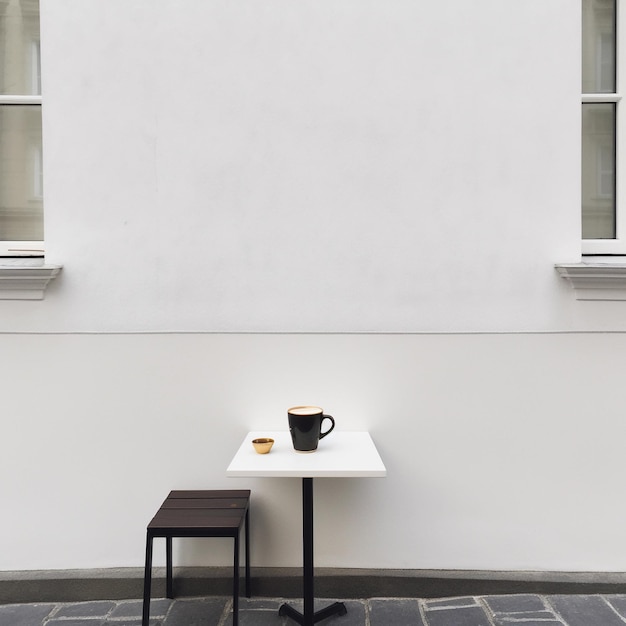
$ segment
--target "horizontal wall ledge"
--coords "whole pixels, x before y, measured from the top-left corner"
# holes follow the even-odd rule
[[[557,572],[432,570],[352,569],[316,568],[316,597],[355,599],[380,597],[427,598],[524,593],[547,594],[600,594],[623,593],[626,582],[626,574],[607,572]],[[11,604],[37,602],[78,602],[83,601],[140,599],[143,595],[143,568],[120,568],[108,570],[28,571],[0,573],[0,604]],[[174,568],[174,596],[181,597],[229,596],[232,592],[232,568],[228,567],[195,568]],[[252,568],[252,596],[257,597],[299,598],[302,592],[302,568]],[[165,596],[164,568],[153,568],[153,598]]]
[[[45,290],[52,279],[56,277],[62,269],[61,265],[48,264],[41,258],[0,258],[0,300],[40,300],[44,298]]]
[[[583,263],[571,264],[556,264],[555,268],[562,277],[568,280],[575,291],[577,300],[610,300],[619,301],[626,300],[626,264],[600,263]]]

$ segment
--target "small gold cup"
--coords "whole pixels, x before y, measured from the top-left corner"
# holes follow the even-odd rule
[[[253,446],[257,453],[261,454],[265,454],[269,453],[274,443],[274,439],[270,438],[257,438],[252,441]]]

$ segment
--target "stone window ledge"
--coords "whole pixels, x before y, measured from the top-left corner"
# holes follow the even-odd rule
[[[568,280],[575,291],[577,300],[604,300],[621,301],[626,300],[626,263],[583,262],[570,264],[556,264],[555,268],[562,277]]]
[[[49,283],[62,269],[61,265],[46,264],[43,258],[0,258],[0,300],[40,300],[44,298],[45,290]]]

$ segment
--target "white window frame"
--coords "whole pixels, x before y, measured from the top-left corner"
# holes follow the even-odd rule
[[[42,97],[40,93],[40,74],[39,70],[41,66],[40,51],[40,38],[32,41],[29,47],[29,57],[28,61],[32,69],[31,76],[33,82],[32,90],[39,95],[28,95],[12,94],[6,95],[0,94],[0,105],[15,105],[38,106],[41,110],[42,102]],[[44,241],[40,240],[28,241],[21,240],[17,241],[0,241],[0,260],[5,257],[44,257]],[[33,181],[34,185],[33,189],[43,192],[41,183]],[[35,164],[35,169],[41,166],[41,160]],[[40,172],[33,172],[32,176],[39,176]]]
[[[26,240],[14,241],[9,240],[5,241],[0,241],[0,257],[40,256],[44,256],[44,242],[38,240],[30,241]],[[41,95],[0,95],[0,104],[39,106],[41,107],[42,99]]]
[[[626,0],[616,0],[616,35],[615,39],[616,93],[592,93],[582,94],[581,103],[613,103],[616,107],[616,122],[615,139],[616,143],[615,170],[615,212],[616,230],[614,239],[582,239],[582,253],[586,256],[626,256],[626,112],[624,108],[626,102],[622,103],[622,92],[626,83],[626,43],[622,40],[626,35]]]

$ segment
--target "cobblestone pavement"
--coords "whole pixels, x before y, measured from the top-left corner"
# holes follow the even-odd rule
[[[320,624],[333,624],[337,626],[624,626],[626,622],[626,595],[545,595],[522,594],[438,599],[387,598],[345,601],[348,614],[325,619]],[[0,606],[0,626],[138,626],[141,622],[141,600],[123,601],[99,601],[72,603],[17,604]],[[152,599],[150,626],[232,626],[232,599],[224,597],[208,597],[170,600]],[[296,623],[277,614],[283,599],[253,598],[240,600],[240,626],[286,626]],[[301,609],[301,601],[288,600],[295,607]],[[320,608],[333,600],[319,600]]]

